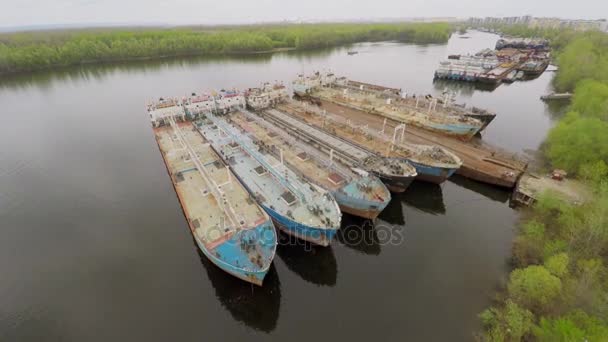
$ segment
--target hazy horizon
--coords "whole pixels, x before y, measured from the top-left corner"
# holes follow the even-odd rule
[[[331,2],[318,0],[300,1],[285,1],[273,0],[216,2],[189,0],[164,0],[153,3],[142,0],[121,1],[115,0],[59,0],[52,2],[36,0],[23,0],[5,7],[0,14],[0,29],[43,27],[129,26],[156,26],[246,24],[265,22],[296,21],[318,21],[397,20],[401,19],[451,17],[457,18],[478,17],[497,17],[530,15],[538,17],[557,17],[571,19],[602,19],[608,12],[608,3],[586,0],[554,6],[552,1],[540,0],[535,2],[516,0],[503,4],[498,8],[488,8],[488,2],[480,0],[463,0],[456,2],[445,0],[414,0],[407,3],[395,0],[383,0],[360,2],[337,0]]]

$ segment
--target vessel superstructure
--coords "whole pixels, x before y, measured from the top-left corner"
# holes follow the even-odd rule
[[[210,114],[196,122],[199,132],[210,142],[211,146],[223,159],[227,163],[257,201],[272,218],[278,228],[292,236],[324,246],[328,246],[339,228],[341,220],[341,213],[339,207],[331,193],[305,180],[297,175],[274,156],[260,149],[246,133],[226,121],[224,117]]]
[[[277,240],[276,233],[271,219],[255,201],[227,166],[198,132],[191,122],[187,121],[182,102],[175,100],[170,105],[165,101],[150,105],[148,108],[156,140],[196,245],[211,262],[224,271],[234,276],[257,285],[262,285],[263,280],[269,269],[275,255]]]
[[[500,64],[497,56],[480,54],[481,55],[468,55],[448,56],[447,60],[440,61],[439,66],[435,72],[434,79],[444,79],[461,81],[474,82],[478,81],[478,79],[498,68]]]
[[[236,109],[245,107],[246,103],[245,93],[239,90],[235,89],[227,90],[223,89],[216,93],[213,94],[213,98],[215,102],[215,107],[213,112],[218,113],[224,114]]]
[[[250,88],[245,92],[247,107],[256,110],[262,109],[274,106],[278,103],[285,101],[290,97],[286,87],[281,83],[277,82],[273,84],[266,82],[261,87],[255,88]]]
[[[206,113],[210,113],[216,110],[217,106],[216,100],[211,94],[207,93],[203,93],[197,94],[193,93],[192,96],[188,97],[183,101],[184,107],[188,115],[193,119],[197,117]]]
[[[391,198],[390,193],[379,178],[362,169],[349,167],[338,160],[333,160],[333,151],[329,155],[316,148],[314,143],[302,140],[299,136],[291,135],[285,130],[259,116],[244,110],[230,115],[230,121],[248,133],[258,144],[262,150],[271,154],[280,159],[299,176],[331,192],[338,203],[342,212],[369,219],[375,219],[388,204]]]

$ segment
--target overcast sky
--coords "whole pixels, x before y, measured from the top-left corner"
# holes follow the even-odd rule
[[[331,20],[453,16],[458,17],[481,16],[518,16],[528,14],[535,16],[554,16],[568,18],[604,18],[608,16],[608,0],[516,0],[504,1],[482,0],[301,0],[232,0],[228,1],[184,0],[0,0],[0,27],[13,27],[39,25],[91,24],[201,24],[240,23],[305,19]]]

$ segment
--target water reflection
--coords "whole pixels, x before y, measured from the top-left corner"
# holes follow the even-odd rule
[[[487,198],[501,203],[506,203],[509,199],[511,195],[511,192],[505,189],[490,185],[482,183],[457,175],[453,175],[453,176],[449,178],[449,181],[459,186],[475,192],[482,195]]]
[[[33,85],[45,89],[50,89],[54,81],[70,81],[89,80],[102,81],[106,77],[114,73],[131,74],[142,72],[156,72],[166,69],[185,68],[192,69],[205,64],[220,64],[227,65],[250,64],[270,64],[274,58],[292,59],[300,62],[304,61],[309,62],[313,60],[327,58],[338,50],[344,50],[344,54],[349,47],[338,47],[336,48],[323,48],[304,51],[290,51],[267,53],[203,56],[191,56],[171,57],[158,59],[123,61],[75,66],[53,68],[52,70],[43,70],[32,73],[21,73],[4,75],[0,81],[0,89],[24,89]]]
[[[237,63],[252,64],[267,64],[272,60],[273,54],[255,54],[220,56],[198,56],[174,57],[159,59],[126,61],[118,62],[95,64],[57,68],[50,70],[45,70],[33,73],[21,73],[9,75],[5,75],[0,83],[0,89],[6,88],[11,89],[17,88],[22,89],[35,85],[42,88],[51,88],[53,81],[78,81],[83,79],[101,81],[106,77],[114,73],[121,73],[125,74],[141,72],[157,72],[162,69],[166,69],[179,67],[186,68],[190,68],[212,63],[217,64],[233,64]]]
[[[275,56],[280,57],[285,57],[292,58],[298,61],[310,61],[314,59],[322,58],[326,58],[337,52],[342,52],[346,54],[346,50],[347,52],[351,46],[341,46],[343,47],[322,48],[307,50],[294,50],[283,52],[279,52],[274,54]]]
[[[383,221],[395,225],[405,225],[405,218],[403,209],[401,201],[404,195],[403,193],[391,193],[391,200],[385,209],[381,213],[378,218]]]
[[[438,92],[442,92],[446,90],[453,92],[459,95],[464,97],[471,98],[476,90],[475,84],[468,82],[459,82],[447,80],[438,79],[433,81],[433,88]]]
[[[433,80],[433,87],[438,90],[442,91],[447,88],[454,91],[460,91],[464,95],[469,96],[469,97],[473,95],[474,91],[491,92],[495,90],[500,84],[494,84],[475,82],[466,82],[451,80],[439,79]]]
[[[317,285],[332,286],[336,285],[337,275],[337,262],[333,250],[331,246],[327,247],[318,246],[292,237],[280,232],[279,239],[279,244],[277,247],[277,254],[290,270],[306,281]]]
[[[435,215],[445,215],[446,211],[443,195],[442,187],[439,185],[426,182],[414,181],[402,196],[402,201],[409,206],[417,209],[423,212]]]
[[[381,245],[375,225],[373,221],[349,215],[343,215],[342,226],[336,235],[339,242],[346,247],[367,255],[379,255],[381,251]]]
[[[546,113],[547,112],[553,120],[557,120],[564,116],[567,111],[570,104],[570,100],[566,99],[567,100],[553,100],[545,102],[545,105],[547,109]]]
[[[227,309],[235,320],[241,322],[254,329],[268,333],[273,331],[276,327],[278,318],[281,298],[281,285],[274,265],[272,265],[264,280],[264,284],[262,287],[253,285],[236,278],[223,271],[216,266],[196,247],[206,272],[218,298],[223,307]]]

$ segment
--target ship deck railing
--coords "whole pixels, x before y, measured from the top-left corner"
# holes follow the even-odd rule
[[[339,211],[337,205],[331,196],[325,199],[327,192],[316,190],[307,182],[298,178],[295,173],[279,163],[271,154],[267,156],[270,162],[277,163],[277,172],[285,172],[293,184],[309,194],[310,200],[306,202],[300,201],[290,204],[281,199],[287,189],[269,172],[259,174],[253,170],[262,164],[237,144],[239,148],[228,153],[224,154],[227,160],[235,160],[229,163],[234,171],[249,188],[258,201],[283,215],[292,213],[291,218],[298,222],[322,228],[325,224],[325,217],[330,218],[332,222],[339,222]],[[210,123],[203,122],[198,128],[204,136],[208,136],[214,146],[222,152],[227,145],[234,141],[231,135],[222,136],[218,130],[219,126],[209,119]],[[323,216],[315,215],[312,210],[316,207],[321,209]],[[251,141],[244,143],[254,145]],[[243,139],[250,139],[244,135]]]
[[[213,115],[208,116],[214,124],[220,128],[227,134],[237,143],[239,144],[244,151],[257,161],[280,182],[282,186],[300,198],[304,203],[308,202],[303,192],[296,188],[291,184],[271,165],[265,159],[256,149],[245,142],[236,134],[231,129],[223,120],[217,118]]]
[[[246,117],[251,119],[268,131],[272,131],[281,137],[283,141],[288,142],[288,141],[297,146],[297,149],[303,151],[320,166],[330,170],[329,173],[334,172],[339,174],[346,180],[350,180],[354,177],[353,173],[345,168],[336,161],[330,160],[328,155],[308,145],[298,139],[294,141],[294,136],[289,134],[288,132],[279,127],[274,125],[263,118],[248,111],[244,110],[242,112]]]
[[[296,129],[300,132],[305,133],[315,140],[323,142],[327,146],[348,156],[354,161],[362,161],[368,158],[373,154],[353,144],[344,141],[308,125],[305,123],[286,114],[274,109],[270,109],[265,112],[269,114],[273,117]]]
[[[244,222],[243,220],[239,220],[235,211],[231,204],[226,201],[224,194],[217,183],[213,179],[201,161],[188,140],[184,138],[180,128],[172,117],[169,120],[175,134],[182,145],[187,151],[191,159],[211,193],[213,195],[219,206],[226,214],[231,224],[235,227],[241,226],[240,222]]]
[[[421,162],[437,164],[445,164],[446,168],[461,164],[460,158],[446,151],[439,147],[446,156],[445,157],[453,160],[450,162],[443,162],[435,159],[427,155],[428,150],[436,147],[431,145],[420,145],[407,142],[402,139],[402,136],[393,136],[385,132],[372,129],[367,125],[361,124],[358,125],[347,118],[343,116],[332,113],[328,113],[315,107],[311,107],[301,103],[293,103],[297,106],[303,107],[303,110],[311,112],[329,122],[341,126],[349,127],[351,130],[360,132],[369,135],[386,143],[386,148],[385,152],[375,147],[375,152],[380,153],[384,156],[389,156],[394,147],[398,147],[407,151],[411,151],[414,158]],[[405,126],[403,134],[407,130],[407,126]]]

